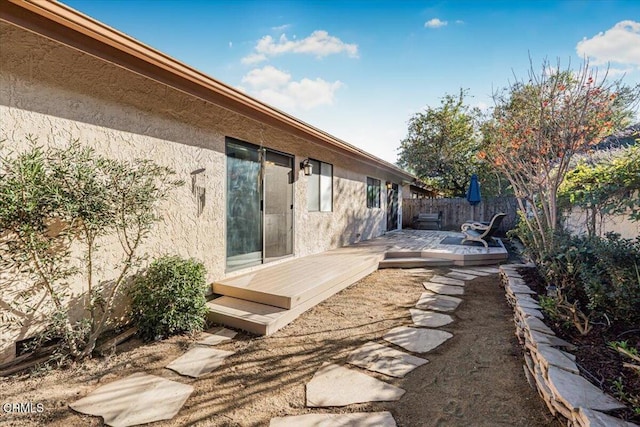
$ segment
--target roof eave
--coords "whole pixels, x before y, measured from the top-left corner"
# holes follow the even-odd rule
[[[327,144],[404,179],[413,180],[415,176],[385,161],[300,120],[249,96],[187,65],[65,5],[54,1],[9,0],[0,2],[0,19],[25,29],[36,33],[175,88],[267,124],[281,128],[295,135],[319,144]]]

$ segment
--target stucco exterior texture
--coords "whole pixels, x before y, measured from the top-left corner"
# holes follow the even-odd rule
[[[172,192],[169,200],[160,206],[161,220],[142,248],[150,260],[163,254],[173,254],[202,261],[207,270],[210,283],[226,275],[226,169],[225,140],[226,136],[294,155],[294,224],[293,257],[300,257],[379,236],[386,231],[386,181],[400,183],[399,178],[373,164],[344,153],[338,148],[314,143],[206,101],[59,43],[3,22],[0,26],[0,137],[3,153],[24,151],[29,147],[27,136],[32,135],[41,145],[61,147],[76,139],[92,147],[100,154],[119,159],[146,158],[173,169],[186,184]],[[15,353],[14,342],[31,336],[42,324],[39,317],[15,311],[10,300],[20,288],[31,284],[8,279],[9,271],[1,275],[0,310],[10,310],[13,320],[2,325],[0,332],[0,362],[11,359]],[[307,207],[307,178],[300,169],[300,161],[310,157],[333,165],[333,212],[308,212]],[[101,280],[112,280],[122,255],[117,239],[102,241],[97,267]],[[381,208],[366,207],[366,182],[368,176],[381,180]],[[198,175],[199,185],[204,187],[204,207],[199,211],[197,197],[192,190],[191,173],[201,169],[205,171]],[[73,283],[74,298],[81,301],[84,290],[82,275],[78,275]],[[45,304],[42,295],[33,298]],[[75,315],[83,315],[80,307]]]

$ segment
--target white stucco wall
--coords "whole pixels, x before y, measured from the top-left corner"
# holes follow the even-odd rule
[[[229,136],[294,155],[297,179],[294,184],[295,218],[294,256],[308,255],[383,234],[386,228],[385,181],[399,179],[386,172],[345,155],[336,149],[318,145],[184,93],[88,55],[5,23],[0,23],[0,139],[5,139],[3,155],[10,151],[22,151],[28,147],[27,136],[35,136],[40,144],[61,147],[75,139],[94,148],[99,153],[117,159],[147,158],[174,169],[178,179],[186,180],[186,185],[174,191],[161,209],[161,220],[141,249],[153,258],[166,253],[199,259],[207,269],[209,282],[225,276],[225,210],[226,174],[225,137]],[[308,156],[334,165],[334,212],[308,212],[306,208],[306,177],[299,170],[299,162]],[[22,327],[17,321],[0,327],[0,363],[13,355],[13,342],[31,336],[41,323],[25,315]],[[116,239],[106,239],[98,260],[100,275],[104,280],[113,279],[120,253]],[[199,216],[197,200],[191,190],[191,172],[205,168],[206,205]],[[381,209],[366,209],[366,176],[380,179],[382,183]],[[6,271],[0,274],[0,286],[4,291],[0,298],[10,300],[21,285],[8,282]],[[83,281],[80,275],[72,286],[76,298],[84,292]],[[9,310],[8,306],[0,299],[0,310]]]
[[[606,215],[602,221],[597,220],[596,228],[596,232],[599,236],[603,236],[608,232],[612,232],[620,234],[622,238],[634,239],[640,236],[640,221],[631,221],[628,215]],[[570,211],[565,213],[564,220],[564,224],[571,233],[575,235],[586,235],[588,232],[586,226],[586,220],[587,212],[580,208],[574,206]]]

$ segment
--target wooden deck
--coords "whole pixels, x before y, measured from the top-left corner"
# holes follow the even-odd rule
[[[346,279],[362,276],[365,271],[369,273],[377,268],[378,264],[384,257],[384,251],[372,251],[365,249],[357,250],[343,248],[323,253],[297,259],[233,278],[220,280],[212,285],[214,293],[270,305],[281,308],[290,309],[302,303],[315,295],[342,283]]]
[[[504,247],[484,249],[471,246],[449,245],[439,244],[446,237],[458,234],[449,232],[401,230],[376,239],[310,256],[297,258],[234,277],[224,278],[213,284],[213,292],[224,296],[209,302],[209,321],[226,325],[262,335],[269,335],[292,321],[305,311],[370,274],[379,268],[406,268],[431,266],[496,264],[508,256]]]

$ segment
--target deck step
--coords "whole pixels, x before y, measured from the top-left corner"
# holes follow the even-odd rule
[[[429,258],[415,257],[399,258],[393,257],[391,258],[386,258],[380,261],[378,267],[379,269],[388,268],[417,268],[424,267],[447,266],[453,265],[453,261],[440,258]]]
[[[216,323],[244,330],[259,335],[270,335],[293,321],[304,312],[375,271],[377,267],[377,263],[368,263],[361,265],[359,269],[351,270],[351,275],[347,276],[343,275],[339,281],[333,281],[333,286],[324,289],[316,293],[309,298],[288,309],[232,297],[224,296],[208,302],[209,311],[207,318],[210,323]]]
[[[375,271],[383,254],[373,254],[353,253],[346,251],[333,251],[319,256],[312,256],[280,264],[264,270],[260,270],[238,276],[220,280],[213,284],[213,293],[286,309],[294,308],[317,295],[357,276],[362,271]]]

